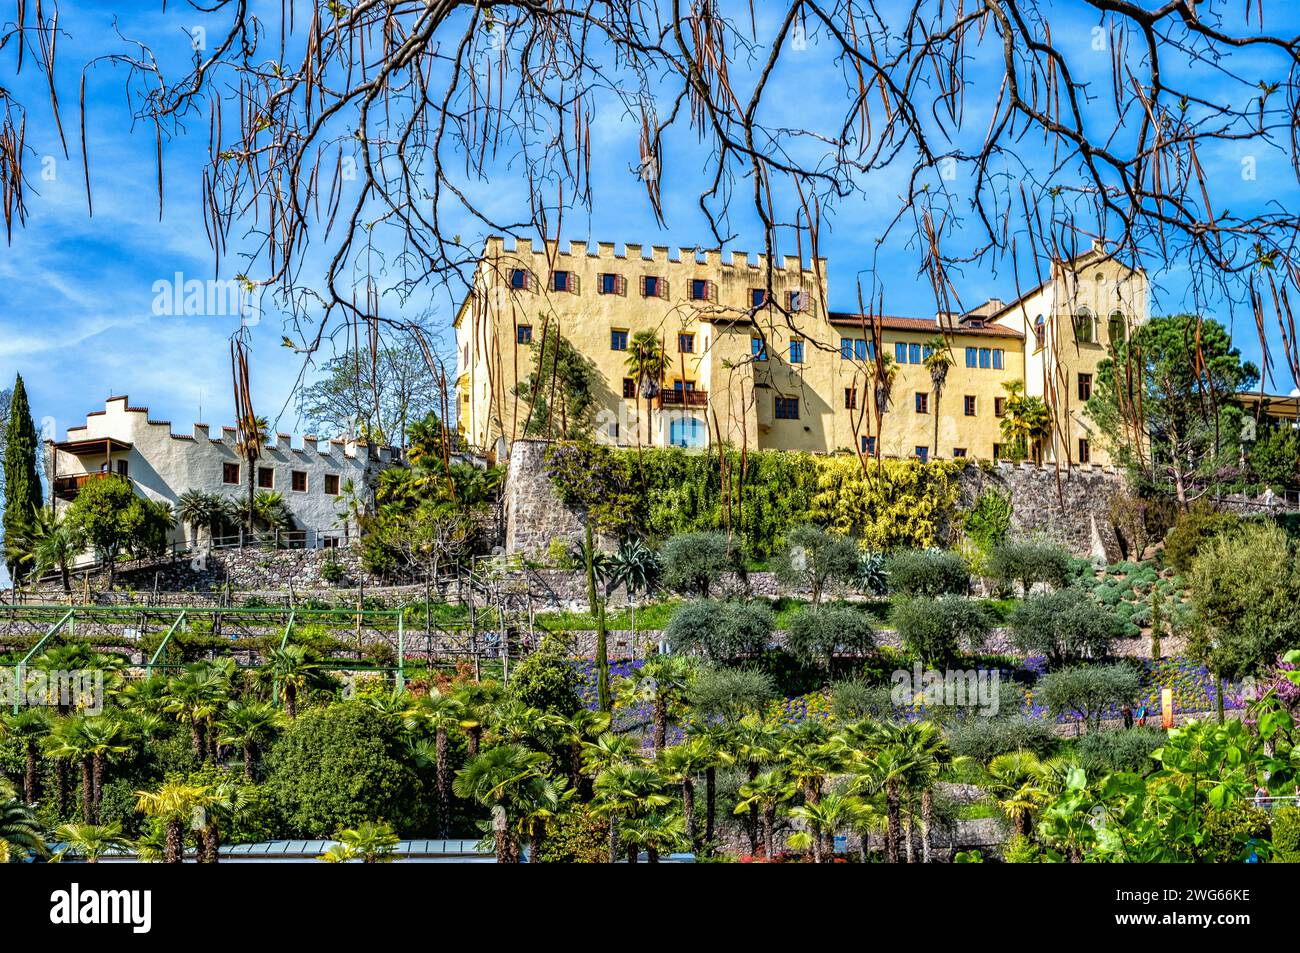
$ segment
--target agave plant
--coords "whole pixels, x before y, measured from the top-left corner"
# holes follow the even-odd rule
[[[884,558],[882,554],[872,551],[863,551],[859,557],[857,572],[858,585],[861,590],[876,596],[884,596],[888,589],[888,582]]]

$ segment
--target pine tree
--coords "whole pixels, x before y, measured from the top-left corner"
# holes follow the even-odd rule
[[[13,389],[4,450],[5,498],[3,521],[5,557],[11,577],[16,579],[17,554],[14,547],[24,538],[32,523],[34,511],[42,506],[43,496],[37,469],[37,434],[32,418],[23,380],[19,374]]]

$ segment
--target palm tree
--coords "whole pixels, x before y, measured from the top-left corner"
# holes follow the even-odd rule
[[[807,827],[807,840],[791,838],[792,843],[806,842],[813,848],[814,863],[823,863],[833,859],[833,842],[835,834],[841,829],[857,827],[864,812],[864,804],[855,796],[836,793],[828,793],[815,802],[802,805],[791,810],[791,816],[803,821]]]
[[[666,813],[657,812],[625,821],[620,828],[622,843],[628,847],[629,863],[644,848],[648,863],[658,863],[660,854],[692,849],[691,843],[685,831],[685,823],[682,814],[676,812]]]
[[[1036,463],[1041,463],[1044,446],[1051,436],[1053,427],[1051,412],[1043,398],[1024,394],[1024,382],[1012,379],[1001,384],[1008,394],[1005,405],[1005,412],[1000,425],[1001,432],[1010,449],[1010,455],[1014,458],[1032,457]]]
[[[880,438],[883,414],[888,410],[892,396],[892,390],[899,372],[899,367],[892,355],[885,353],[881,350],[874,367],[873,384],[877,424],[876,457],[880,457],[883,442]]]
[[[750,715],[741,719],[727,734],[727,749],[736,762],[744,767],[747,780],[753,781],[763,767],[776,761],[785,755],[785,748],[788,738],[757,715]],[[751,853],[756,853],[759,833],[758,807],[751,804],[748,825]],[[713,825],[709,820],[706,839],[710,839]]]
[[[941,729],[932,722],[918,722],[905,725],[900,735],[900,741],[907,753],[911,768],[905,779],[906,788],[920,793],[922,848],[922,863],[930,863],[932,858],[933,791],[944,770],[953,760],[953,754]]]
[[[88,863],[96,863],[101,856],[112,851],[129,849],[130,843],[122,834],[121,824],[117,821],[106,825],[70,824],[59,826],[54,833],[54,839],[64,845],[50,858],[57,863],[69,855],[82,858]]]
[[[659,394],[667,367],[667,358],[660,340],[653,330],[646,329],[636,332],[629,343],[628,356],[625,363],[631,375],[637,382],[637,393],[646,403],[646,417],[648,434],[653,438],[653,430],[649,427],[652,420],[652,401]],[[638,442],[642,430],[638,426]]]
[[[223,665],[209,662],[191,665],[180,675],[170,680],[168,688],[169,696],[163,706],[164,711],[172,715],[178,723],[189,726],[193,753],[199,761],[207,760],[215,751],[215,733],[210,730],[218,714],[224,707],[230,686],[228,669]]]
[[[468,753],[472,756],[478,753],[480,743],[484,728],[492,718],[494,705],[499,701],[503,693],[500,684],[491,680],[465,682],[458,686],[453,696],[462,708],[461,728],[466,734]]]
[[[655,655],[625,681],[626,689],[625,700],[629,697],[636,701],[650,701],[652,709],[652,742],[656,753],[665,749],[670,707],[682,699],[693,675],[694,667],[689,657],[674,655]]]
[[[273,649],[268,654],[267,665],[258,671],[258,677],[272,686],[273,693],[277,696],[282,695],[286,715],[291,720],[296,717],[299,693],[310,688],[322,688],[333,683],[328,673],[312,653],[302,645],[290,643],[281,648]]]
[[[338,842],[330,847],[320,859],[327,862],[339,863],[358,859],[367,864],[392,862],[398,859],[394,851],[400,840],[388,822],[382,821],[363,821],[357,827],[340,830],[336,835]]]
[[[59,513],[42,507],[33,509],[33,517],[20,543],[21,554],[19,562],[31,563],[32,570],[30,578],[34,583],[47,572],[56,568],[60,571],[63,593],[71,595],[70,564],[86,550],[86,537]]]
[[[446,838],[449,834],[451,799],[451,782],[449,748],[449,733],[460,728],[464,714],[464,707],[455,699],[432,688],[428,694],[416,700],[405,716],[408,727],[420,726],[433,731],[435,739],[435,766],[438,803],[438,821],[439,837]]]
[[[889,863],[899,863],[899,848],[902,835],[902,799],[905,781],[914,769],[914,757],[906,742],[907,727],[884,722],[878,725],[865,723],[845,731],[853,754],[852,768],[855,776],[848,789],[855,794],[884,794],[887,814],[886,843],[886,858]]]
[[[16,713],[0,715],[0,733],[18,740],[24,752],[25,761],[23,783],[23,798],[28,803],[36,803],[39,797],[39,759],[41,742],[48,734],[52,726],[52,720],[45,708],[28,706]]]
[[[584,747],[608,732],[611,720],[610,713],[581,708],[568,718],[563,729],[563,743],[567,744],[567,762],[569,785],[578,799],[585,803],[592,798],[591,777],[584,773]],[[597,773],[604,764],[596,766],[593,773]]]
[[[206,806],[210,792],[209,786],[187,784],[179,782],[165,782],[156,792],[137,791],[137,810],[149,817],[162,821],[164,836],[163,862],[168,863],[179,863],[183,861],[185,827],[194,816],[196,809]]]
[[[205,529],[212,533],[224,514],[222,502],[218,497],[199,490],[191,489],[183,493],[178,500],[176,515],[178,521],[192,530],[193,534],[192,548],[197,549],[200,542],[200,532]]]
[[[242,753],[245,777],[250,781],[254,780],[255,759],[260,748],[272,739],[282,723],[281,713],[271,704],[266,702],[244,702],[232,699],[227,704],[225,713],[218,722],[220,733],[217,744],[239,748]]]
[[[625,586],[631,607],[632,657],[637,657],[637,634],[636,625],[637,593],[650,592],[654,587],[658,577],[660,568],[657,555],[642,540],[625,540],[609,558],[609,585],[615,588],[621,584]]]
[[[749,813],[753,808],[759,811],[761,822],[763,854],[768,858],[773,857],[774,845],[775,817],[779,805],[792,798],[796,792],[781,770],[774,768],[759,773],[753,780],[742,783],[739,789],[740,798],[735,808],[735,814]]]
[[[87,725],[95,719],[83,716],[69,716],[59,721],[48,737],[47,753],[54,759],[73,765],[80,765],[82,778],[81,791],[81,801],[83,820],[86,824],[96,824],[95,773],[96,751],[103,752],[99,749],[100,733],[94,728]]]
[[[659,752],[659,766],[667,779],[681,785],[682,813],[686,838],[692,850],[698,850],[699,846],[695,824],[695,778],[716,762],[716,752],[710,739],[705,736],[696,736],[687,739],[680,744]]]
[[[546,755],[528,750],[519,745],[510,744],[495,747],[473,756],[457,774],[453,783],[453,790],[457,796],[471,800],[492,809],[496,859],[498,863],[519,863],[519,851],[514,828],[511,823],[512,812],[518,807],[524,787],[535,779],[544,778],[548,759]]]
[[[266,419],[260,416],[247,416],[237,421],[237,436],[234,449],[244,459],[247,478],[247,503],[245,511],[246,528],[251,534],[253,527],[252,519],[256,509],[255,504],[256,482],[255,477],[256,463],[269,439],[267,431],[268,425]]]
[[[934,457],[939,457],[939,417],[941,396],[949,369],[954,366],[949,345],[943,335],[936,335],[924,345],[929,348],[929,353],[923,362],[930,374],[934,396],[934,405],[932,409],[934,417]]]
[[[8,863],[16,852],[43,856],[47,850],[34,809],[28,804],[18,799],[12,785],[0,776],[0,863]]]
[[[654,769],[640,765],[628,764],[615,764],[602,771],[596,778],[594,786],[597,809],[608,817],[609,825],[609,837],[610,863],[616,863],[621,846],[620,833],[623,821],[640,818],[660,808],[668,806],[672,800],[664,791],[667,781]],[[628,863],[637,863],[639,853],[634,849],[628,852]]]
[[[1013,824],[1018,835],[1028,837],[1031,833],[1033,816],[1042,805],[1045,795],[1042,785],[1046,776],[1046,769],[1038,757],[1031,752],[1019,750],[997,756],[990,761],[987,767],[989,779],[986,787],[995,799],[999,808]]]

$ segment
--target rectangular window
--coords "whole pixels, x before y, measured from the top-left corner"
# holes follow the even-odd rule
[[[767,359],[764,343],[762,337],[751,337],[751,355],[761,362]]]
[[[623,329],[612,329],[610,339],[610,349],[616,351],[624,351],[628,350],[629,339],[627,330]]]
[[[873,342],[863,339],[855,339],[854,344],[854,356],[859,360],[864,360],[873,359]]]
[[[989,348],[979,348],[979,365],[980,369],[989,369],[991,365],[991,353]]]
[[[964,398],[964,412],[965,416],[972,417],[976,416],[976,397],[971,395],[966,395]]]
[[[340,491],[339,478],[338,474],[326,474],[324,477],[324,491],[327,496],[338,496]]]
[[[240,465],[233,463],[222,463],[222,480],[224,484],[232,484],[237,485],[240,481]]]
[[[1090,399],[1092,387],[1092,374],[1078,374],[1078,398],[1081,402]]]
[[[1090,463],[1090,445],[1089,440],[1080,438],[1078,442],[1078,461],[1081,463]]]
[[[1005,417],[1006,403],[1006,398],[1002,397],[994,397],[994,407],[995,417],[1000,418]]]
[[[967,454],[966,448],[953,448],[953,459],[961,458],[965,458]]]
[[[619,275],[612,273],[602,273],[599,277],[599,293],[603,295],[625,294],[625,285],[622,279]]]
[[[1001,349],[994,349],[992,353],[993,357],[993,369],[1001,370],[1004,369],[1004,351]]]
[[[903,342],[896,342],[895,347],[895,362],[898,364],[903,364],[907,363],[907,345]]]
[[[642,276],[642,295],[647,298],[664,297],[663,286],[663,280],[656,276]]]
[[[854,341],[850,338],[841,338],[841,360],[850,360],[853,356]]]
[[[552,287],[555,292],[568,292],[574,290],[574,277],[571,272],[565,271],[554,271],[552,277]]]
[[[967,347],[965,350],[965,366],[968,368],[977,368],[977,348],[971,347]]]
[[[629,377],[622,378],[622,396],[627,399],[634,399],[638,396],[634,379]]]
[[[856,388],[844,388],[844,405],[845,409],[850,410],[856,409]]]
[[[527,270],[520,268],[511,269],[510,276],[510,285],[512,289],[519,290],[526,290],[528,287],[528,274]]]
[[[861,452],[867,455],[874,456],[876,451],[876,438],[873,436],[862,435],[860,440]]]
[[[913,343],[908,346],[908,363],[915,364],[922,364],[922,349],[920,344]]]
[[[1002,445],[998,443],[994,443],[992,446],[992,457],[994,461],[1001,459],[1002,451]]]
[[[259,488],[266,489],[273,489],[274,485],[274,469],[271,467],[259,467],[257,474],[257,484]]]
[[[919,445],[914,448],[914,455],[922,461],[920,462],[926,462],[928,458],[928,446],[921,446]]]
[[[692,279],[690,287],[690,296],[691,300],[700,301],[706,301],[711,300],[710,289],[710,282],[704,279]]]
[[[116,472],[119,476],[126,477],[128,476],[128,461],[125,459],[120,459],[116,461]]]
[[[679,333],[678,338],[678,349],[680,353],[694,353],[694,333]]]
[[[787,293],[788,310],[792,312],[801,312],[807,309],[807,292],[800,290],[795,290]]]
[[[765,306],[767,302],[766,289],[762,288],[753,288],[751,291],[751,307],[756,308],[760,308]]]
[[[928,413],[928,394],[924,392],[917,392],[915,395],[915,409],[918,414],[923,414]]]
[[[774,402],[774,417],[777,419],[799,419],[799,402],[798,398],[775,397]]]
[[[293,492],[307,492],[308,486],[308,474],[304,471],[296,471],[291,471],[291,488]]]
[[[519,325],[516,329],[516,334],[517,344],[522,345],[530,345],[532,342],[532,332],[533,330],[531,325]]]
[[[801,339],[795,339],[790,341],[789,350],[789,359],[791,364],[800,364],[804,362],[804,341]]]

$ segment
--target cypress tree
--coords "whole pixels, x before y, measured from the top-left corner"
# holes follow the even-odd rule
[[[5,499],[3,522],[6,561],[11,577],[16,580],[17,544],[26,534],[32,523],[34,511],[42,506],[43,496],[37,468],[37,436],[22,378],[18,375],[13,389],[8,422],[4,457]]]

